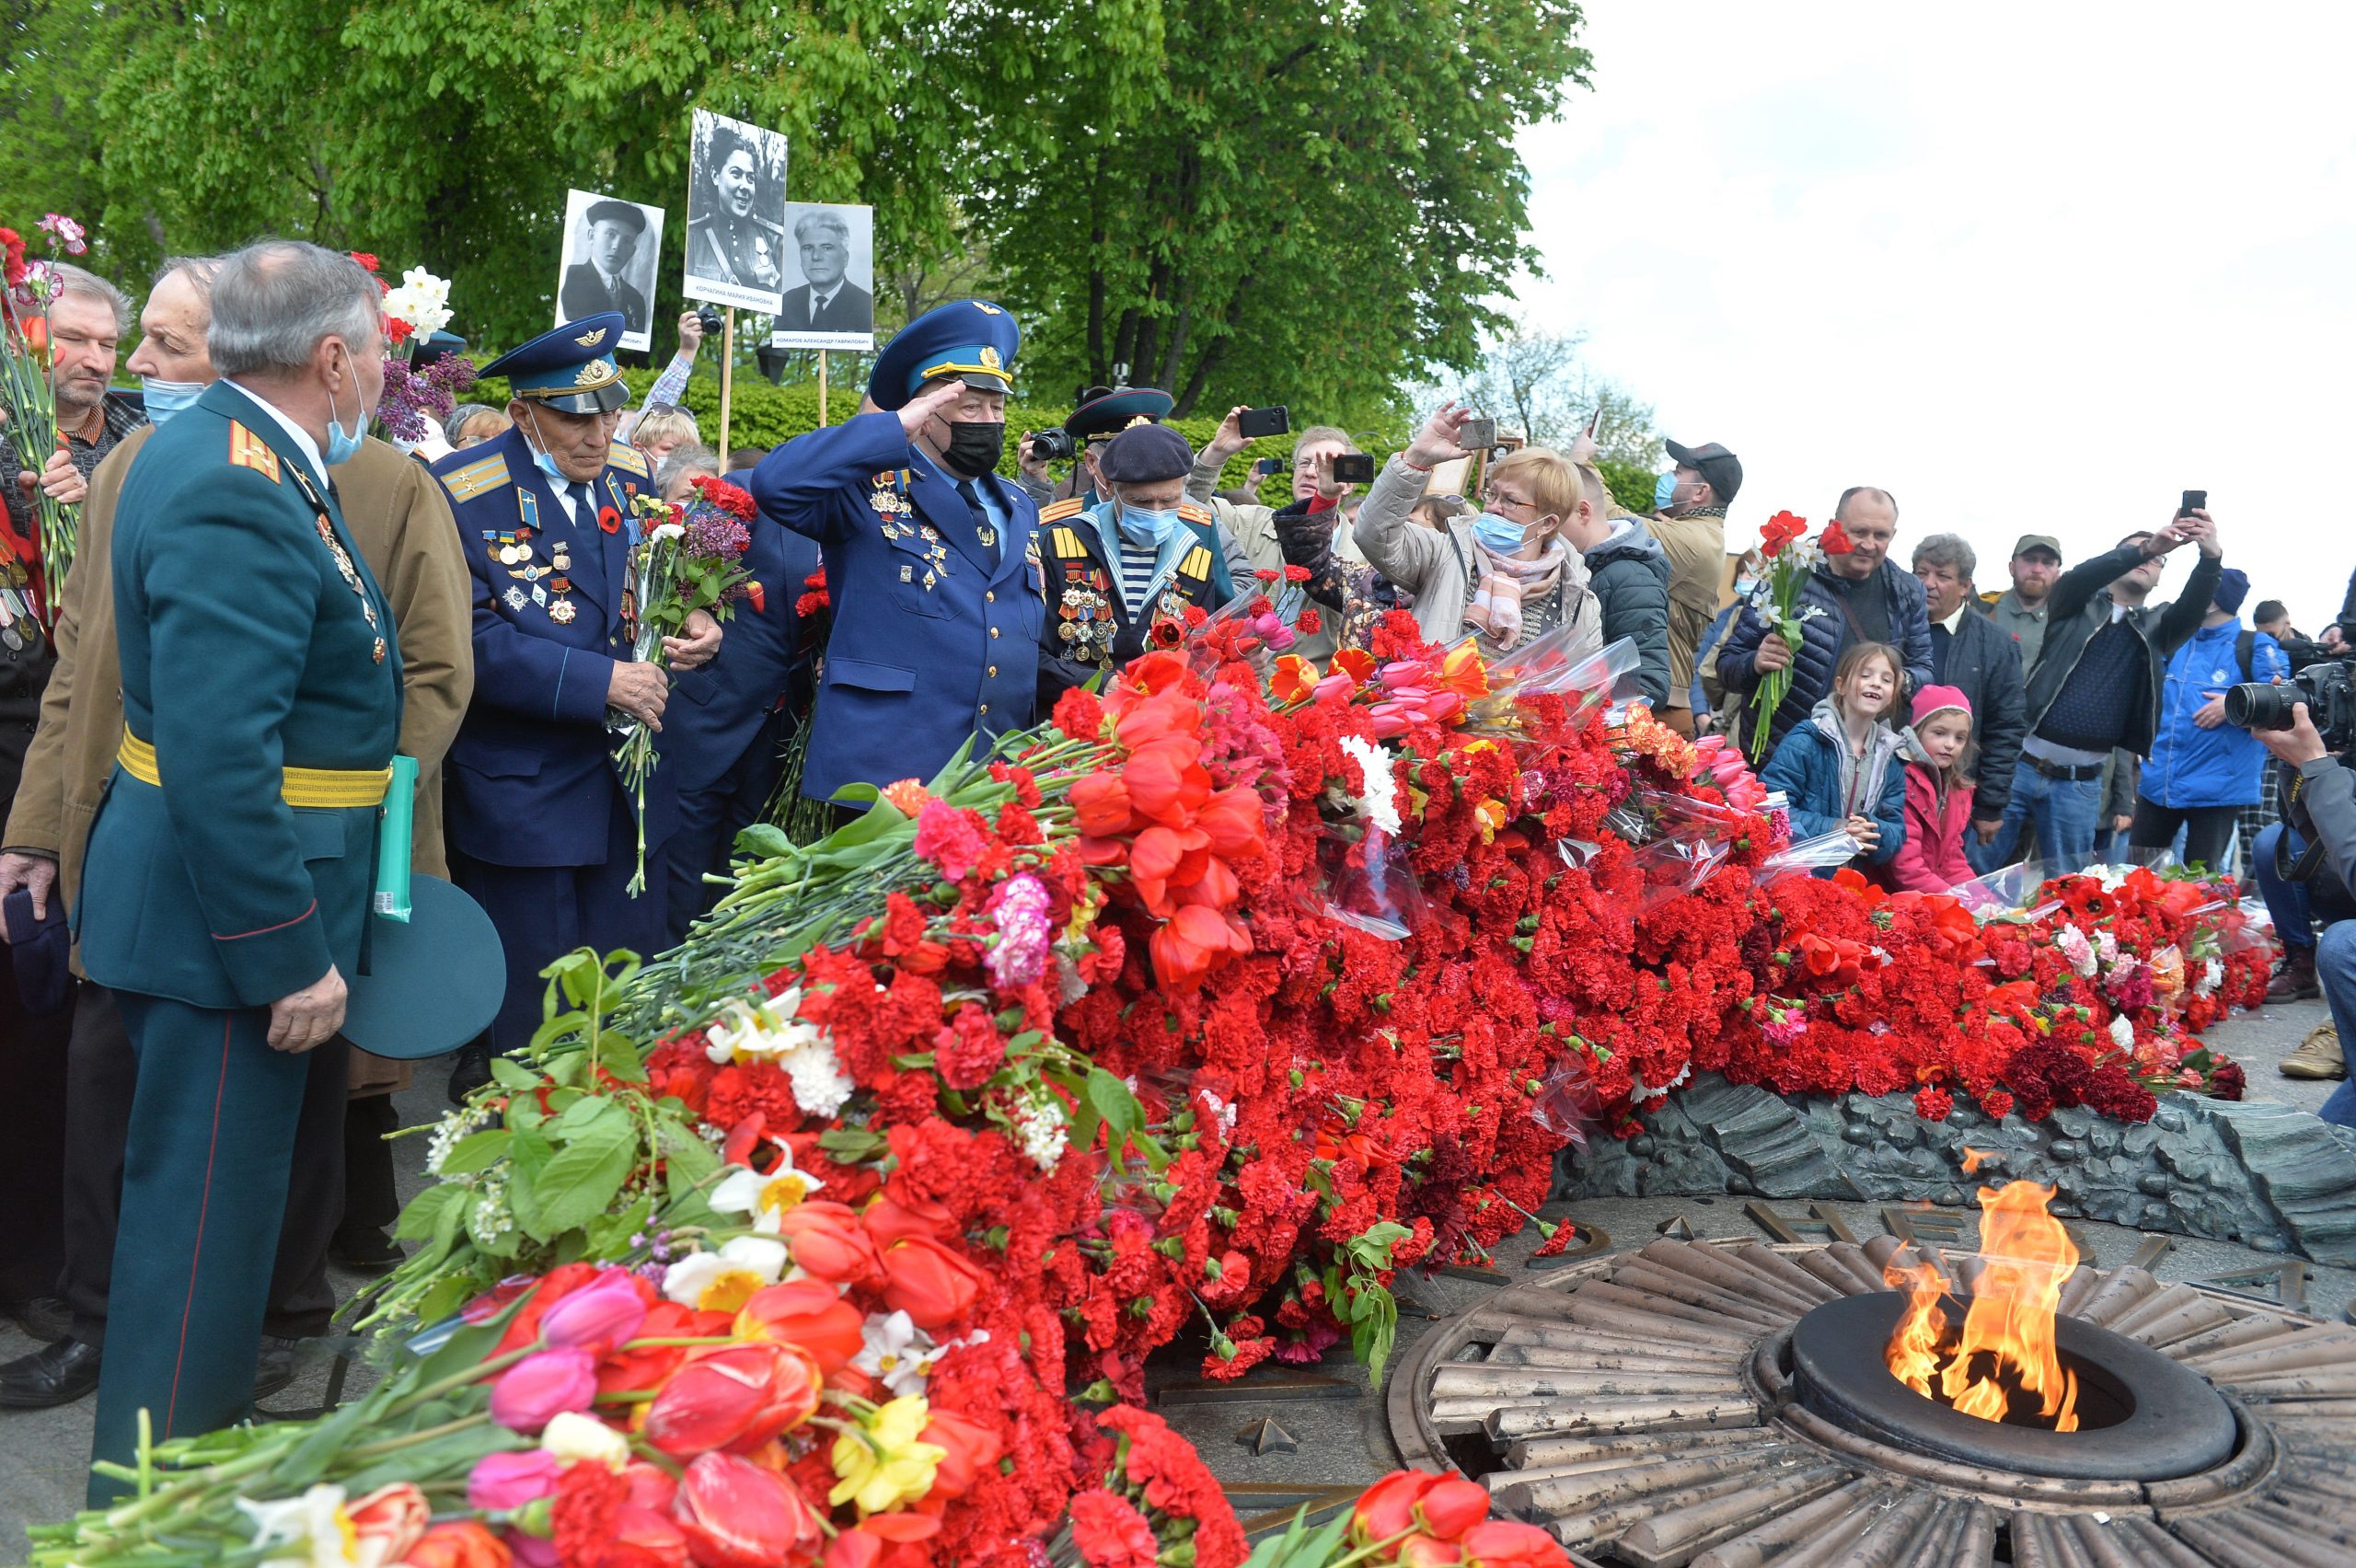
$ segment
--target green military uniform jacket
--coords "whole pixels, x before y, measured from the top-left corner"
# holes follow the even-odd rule
[[[225,380],[153,436],[123,482],[111,551],[128,746],[152,744],[155,784],[119,766],[91,832],[78,922],[85,972],[107,987],[225,1009],[264,1006],[322,979],[331,963],[352,974],[373,881],[377,802],[290,807],[288,768],[357,773],[388,767],[401,722],[400,661],[391,610],[311,459],[268,408]],[[310,778],[311,790],[336,793],[334,781]]]

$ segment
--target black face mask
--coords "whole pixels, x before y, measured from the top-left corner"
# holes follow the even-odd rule
[[[949,424],[950,436],[941,460],[953,470],[964,478],[976,478],[994,470],[1001,460],[1005,447],[1005,424],[1001,422],[953,422]]]

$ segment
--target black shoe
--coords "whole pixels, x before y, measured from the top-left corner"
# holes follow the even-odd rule
[[[63,1336],[36,1352],[0,1366],[0,1407],[18,1409],[45,1409],[71,1403],[89,1394],[98,1385],[102,1349]]]
[[[461,1048],[452,1070],[447,1088],[448,1098],[454,1105],[463,1105],[473,1091],[491,1081],[489,1047],[476,1042]]]
[[[16,1320],[30,1339],[45,1343],[62,1340],[70,1337],[72,1322],[71,1313],[66,1304],[58,1297],[46,1296],[0,1303],[0,1312]]]
[[[380,1230],[370,1229],[348,1239],[340,1233],[331,1239],[328,1254],[329,1262],[351,1272],[372,1276],[390,1273],[405,1260],[406,1252]]]
[[[298,1340],[266,1334],[262,1337],[258,1355],[253,1399],[258,1402],[283,1390],[292,1383],[295,1374]]]

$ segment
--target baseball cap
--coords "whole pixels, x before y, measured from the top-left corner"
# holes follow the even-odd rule
[[[1689,448],[1670,440],[1663,444],[1678,467],[1693,468],[1710,484],[1720,504],[1731,504],[1742,483],[1742,469],[1738,459],[1720,444],[1711,443]]]
[[[2042,549],[2053,555],[2057,561],[2065,559],[2057,537],[2044,535],[2029,534],[2019,536],[2011,554],[2015,557],[2033,549]]]

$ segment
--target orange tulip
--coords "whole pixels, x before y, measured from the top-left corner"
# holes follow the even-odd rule
[[[1231,860],[1254,857],[1267,852],[1260,798],[1255,791],[1240,786],[1218,791],[1207,801],[1195,817],[1193,825],[1207,834],[1213,853]]]
[[[374,1554],[378,1562],[399,1562],[425,1536],[431,1521],[431,1509],[419,1487],[407,1482],[381,1486],[347,1507],[347,1515],[359,1540],[377,1543],[380,1550]]]
[[[906,1204],[883,1196],[861,1211],[860,1221],[880,1248],[908,1236],[920,1236],[940,1239],[954,1230],[954,1217],[947,1206],[932,1200],[918,1200]]]
[[[400,1561],[406,1568],[509,1568],[513,1559],[511,1551],[495,1533],[476,1520],[433,1525]]]
[[[793,1262],[814,1277],[837,1284],[871,1286],[880,1276],[880,1262],[874,1241],[848,1205],[825,1200],[805,1202],[780,1217],[779,1234],[791,1249]]]
[[[1270,698],[1279,704],[1294,702],[1308,697],[1314,691],[1319,677],[1313,665],[1299,655],[1288,654],[1278,658],[1270,684]]]
[[[1118,775],[1099,771],[1075,781],[1068,794],[1074,810],[1076,826],[1083,836],[1103,837],[1122,835],[1129,830],[1132,813],[1128,789]]]
[[[691,1546],[683,1529],[662,1513],[642,1506],[625,1505],[617,1510],[612,1526],[611,1544],[602,1561],[614,1564],[629,1563],[629,1568],[692,1568]]]
[[[1133,752],[1123,772],[1134,813],[1166,825],[1182,826],[1211,796],[1210,774],[1200,765],[1201,743],[1190,734],[1160,739]]]
[[[928,1498],[953,1499],[964,1494],[999,1458],[1004,1448],[997,1434],[954,1412],[934,1410],[918,1441],[942,1448],[944,1457],[938,1463],[935,1484]]]
[[[833,1286],[812,1278],[767,1286],[755,1293],[735,1319],[733,1332],[743,1340],[772,1340],[802,1347],[829,1381],[862,1349],[862,1317],[857,1308],[843,1300]]]
[[[930,1331],[952,1325],[965,1315],[987,1278],[982,1271],[957,1252],[930,1239],[916,1236],[895,1242],[883,1252],[883,1265],[887,1283],[883,1295],[888,1309],[906,1310],[917,1326]]]
[[[1252,946],[1248,932],[1230,916],[1198,905],[1180,907],[1152,937],[1149,950],[1155,974],[1164,985],[1182,989],[1195,986],[1212,971],[1231,958],[1249,953]]]
[[[817,1408],[823,1377],[814,1356],[805,1349],[769,1339],[699,1349],[667,1381],[646,1408],[642,1435],[656,1449],[678,1458],[720,1450],[746,1453],[805,1420]]]

